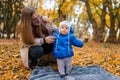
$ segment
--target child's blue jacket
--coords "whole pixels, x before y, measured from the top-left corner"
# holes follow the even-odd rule
[[[56,38],[55,39],[53,51],[53,54],[55,58],[62,59],[68,57],[72,57],[74,55],[72,47],[72,45],[79,47],[82,47],[83,46],[83,42],[74,36],[74,31],[72,27],[71,25],[69,34],[65,35],[60,34],[58,29],[57,31],[56,29],[56,33],[55,31],[54,35]]]

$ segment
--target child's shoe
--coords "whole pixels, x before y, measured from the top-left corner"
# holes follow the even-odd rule
[[[65,77],[65,74],[60,74],[60,76],[61,78]]]
[[[70,74],[68,73],[65,74],[66,76]]]

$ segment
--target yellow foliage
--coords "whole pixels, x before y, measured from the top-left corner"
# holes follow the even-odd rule
[[[106,23],[109,27],[110,25],[110,17],[107,13],[105,19],[106,17]]]
[[[62,5],[61,10],[64,14],[66,14],[70,13],[74,11],[74,6],[76,2],[75,0],[71,0],[71,1],[66,2]]]

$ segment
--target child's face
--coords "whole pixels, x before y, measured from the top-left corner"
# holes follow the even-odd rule
[[[68,34],[69,32],[70,31],[68,26],[64,24],[62,25],[61,25],[60,29],[60,33],[64,35]]]

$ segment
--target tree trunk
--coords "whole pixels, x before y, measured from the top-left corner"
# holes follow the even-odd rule
[[[7,39],[10,39],[11,30],[10,21],[11,23],[13,9],[11,3],[12,5],[12,1],[10,0],[8,0],[8,2],[6,6],[6,13],[7,11],[6,20],[6,24],[5,22],[6,26],[4,27],[6,27]]]
[[[3,26],[2,37],[3,38],[5,38],[6,31],[6,27],[4,26],[6,26],[5,21],[7,20],[4,20],[3,24],[4,22]]]
[[[65,16],[61,10],[62,5],[64,4],[65,0],[62,0],[62,2],[59,6],[58,13],[59,17],[59,21],[65,20],[66,16],[66,14]]]
[[[108,7],[110,18],[110,29],[109,36],[107,42],[113,43],[117,42],[116,33],[117,35],[117,30],[115,30],[115,20],[118,15],[118,10],[116,13],[112,11],[115,10],[111,7],[112,5],[112,1],[107,0]]]
[[[15,32],[16,28],[15,25],[17,24],[12,25],[14,26],[13,34],[13,38],[16,38]],[[16,21],[16,23],[17,23],[17,22]]]
[[[107,41],[108,42],[113,43],[117,42],[116,36],[117,30],[115,30],[115,18],[112,14],[110,17],[111,17],[110,20],[111,18],[110,23],[110,28],[109,37]]]
[[[119,34],[118,35],[118,43],[120,43],[120,12],[117,17],[118,25]]]
[[[103,35],[106,22],[105,18],[106,14],[106,2],[107,1],[103,2],[103,6],[101,18],[101,22],[100,27],[98,31],[100,33],[96,34],[98,35],[97,39],[99,39],[99,42],[103,42],[104,41],[104,37],[106,36]]]
[[[119,31],[119,36],[118,41],[120,44],[120,33]],[[119,29],[120,31],[120,28]]]
[[[7,31],[7,37],[5,38],[10,39],[11,29],[10,30],[10,25],[5,26],[7,27],[6,33]]]
[[[119,33],[118,36],[118,41],[116,42],[120,43],[120,21],[118,24]]]
[[[18,0],[20,1],[16,0],[1,0],[0,3],[1,9],[0,13],[1,12],[0,16],[2,16],[2,19],[0,19],[0,22],[4,23],[4,29],[3,29],[1,37],[5,38],[4,37],[4,34],[7,34],[7,37],[9,40],[11,33],[14,33],[14,37],[15,35],[15,28],[17,21],[18,23],[18,18],[17,20],[18,16],[15,17],[15,15],[19,15],[20,17],[21,12],[22,7],[23,9],[23,0]],[[13,16],[15,18],[13,21]],[[15,20],[15,24],[14,22]]]
[[[2,33],[0,29],[0,39],[2,35],[1,36]]]
[[[101,24],[100,28],[97,27],[97,24],[94,17],[93,16],[92,12],[91,11],[90,5],[88,0],[84,0],[84,1],[86,5],[87,11],[89,18],[89,19],[92,24],[93,28],[93,37],[94,41],[98,42],[102,42],[104,40],[103,35],[105,24],[105,19],[106,11],[105,13],[106,9],[106,6],[104,6],[102,14],[101,21],[102,21]]]

